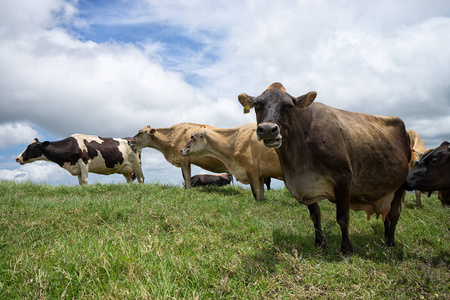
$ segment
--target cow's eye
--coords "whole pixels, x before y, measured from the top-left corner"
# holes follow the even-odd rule
[[[283,112],[288,113],[292,111],[293,110],[295,106],[292,104],[288,105],[283,106],[282,111]]]
[[[261,110],[263,108],[263,104],[260,102],[256,101],[254,104],[254,109],[257,110]]]
[[[431,160],[432,163],[438,163],[439,162],[439,158],[437,157],[433,157]]]

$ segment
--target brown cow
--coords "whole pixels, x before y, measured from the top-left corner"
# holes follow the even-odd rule
[[[189,142],[192,133],[202,127],[209,128],[214,128],[209,126],[191,123],[180,123],[167,128],[151,128],[148,126],[142,129],[133,137],[129,143],[134,148],[140,149],[146,147],[154,148],[162,153],[167,161],[173,165],[182,169],[182,174],[186,188],[191,188],[191,164],[196,165],[206,170],[216,173],[229,173],[225,166],[220,160],[210,157],[183,157],[180,152],[180,149]]]
[[[422,140],[418,134],[414,130],[408,129],[406,130],[409,136],[410,140],[410,145],[412,153],[411,154],[411,158],[409,164],[409,169],[411,170],[420,160],[420,159],[427,150]],[[418,190],[415,190],[416,200],[417,205],[421,205],[421,196],[422,192]]]
[[[182,151],[182,155],[200,157],[206,155],[220,159],[225,165],[231,174],[240,182],[246,184],[250,184],[254,198],[258,201],[264,198],[264,182],[266,177],[270,177],[282,179],[281,167],[276,152],[272,149],[265,148],[256,138],[256,123],[248,123],[232,129],[214,129],[204,128],[193,134],[190,141]]]
[[[329,199],[336,204],[336,217],[342,233],[341,251],[344,255],[354,251],[349,237],[349,209],[365,210],[369,219],[371,214],[382,215],[388,246],[394,246],[395,228],[400,215],[402,198],[405,192],[402,185],[406,179],[411,152],[408,138],[403,121],[396,117],[384,117],[352,112],[336,109],[320,103],[313,103],[317,93],[312,92],[296,98],[288,94],[280,83],[274,83],[264,93],[257,97],[240,94],[238,98],[246,113],[254,106],[258,125],[257,130],[258,139],[263,140],[265,147],[275,148],[280,159],[285,184],[293,196],[301,203],[307,205],[315,228],[315,245],[325,247],[326,243],[322,232],[320,210],[317,202],[324,199]]]

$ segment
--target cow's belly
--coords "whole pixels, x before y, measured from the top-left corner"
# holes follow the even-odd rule
[[[104,161],[98,161],[94,160],[90,163],[89,168],[89,172],[95,173],[97,174],[108,175],[117,173],[122,174],[133,173],[134,171],[132,167],[130,165],[126,164],[115,164],[113,168],[109,168],[105,165]]]
[[[309,172],[311,173],[299,174],[295,176],[284,176],[284,179],[286,186],[292,195],[302,204],[309,205],[324,199],[334,199],[334,186],[331,180],[319,175]]]

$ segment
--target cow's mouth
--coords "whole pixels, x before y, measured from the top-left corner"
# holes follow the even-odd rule
[[[272,148],[275,149],[279,148],[282,144],[282,139],[280,138],[276,138],[278,139],[263,139],[264,146],[268,148]]]
[[[191,149],[187,148],[182,148],[181,151],[182,156],[187,156],[188,155],[190,151],[189,150]]]

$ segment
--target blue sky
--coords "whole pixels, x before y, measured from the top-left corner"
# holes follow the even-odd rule
[[[450,68],[450,4],[446,1],[360,1],[352,0],[244,1],[169,0],[111,1],[18,0],[0,4],[0,168],[0,180],[17,179],[52,184],[76,184],[77,180],[56,165],[43,162],[20,166],[13,160],[36,136],[43,140],[56,140],[78,133],[117,137],[131,136],[145,126],[164,127],[187,121],[228,128],[254,121],[254,114],[243,115],[236,96],[243,92],[257,96],[274,81],[282,82],[290,93],[297,96],[312,90],[318,91],[317,101],[342,109],[381,115],[396,115],[403,119],[407,127],[418,132],[428,148],[437,146],[444,140],[450,140]],[[148,182],[156,181],[181,184],[181,171],[167,163],[156,150],[146,149],[143,156],[144,173]],[[123,182],[121,176],[90,176],[90,181],[109,182]]]

